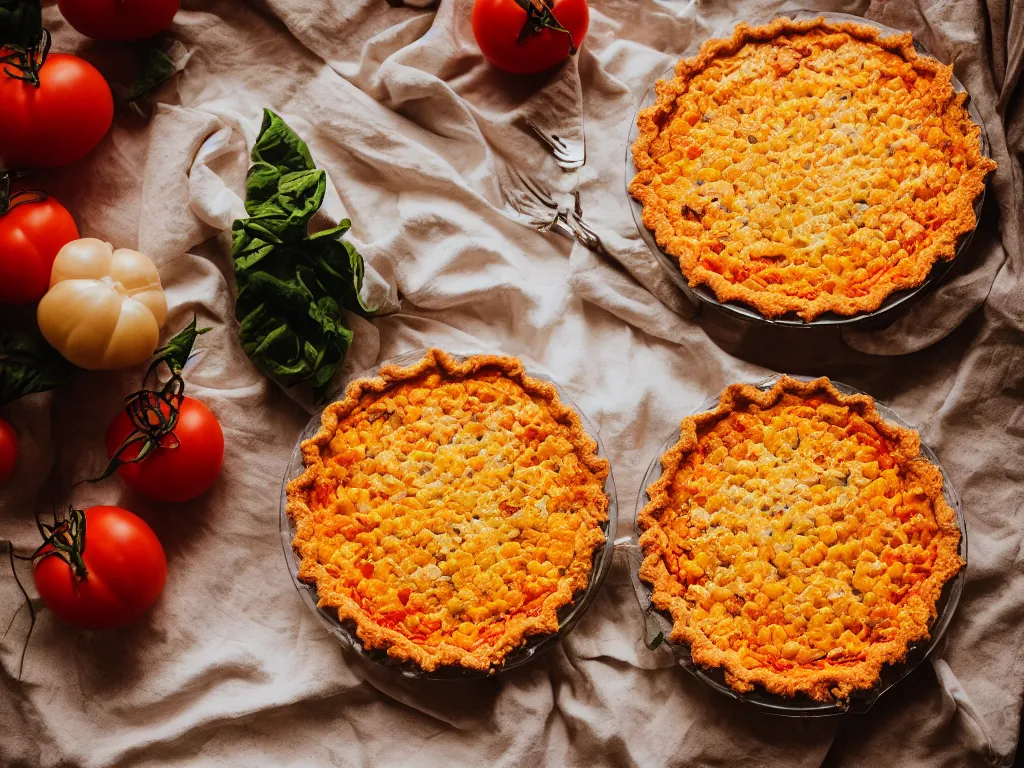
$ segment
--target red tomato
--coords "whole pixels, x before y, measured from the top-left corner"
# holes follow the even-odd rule
[[[81,554],[86,574],[76,576],[71,566],[57,555],[48,555],[36,561],[34,568],[34,583],[45,605],[61,620],[74,626],[87,629],[105,629],[124,625],[138,619],[155,601],[162,591],[166,578],[167,564],[164,550],[152,529],[138,516],[122,508],[109,506],[97,506],[85,510],[85,534]]]
[[[97,40],[130,41],[151,37],[168,28],[180,7],[180,0],[58,0],[58,7],[68,23],[83,35]]]
[[[547,27],[528,32],[522,43],[518,40],[528,20],[527,12],[520,3],[526,4],[532,0],[475,0],[472,17],[473,30],[482,54],[495,66],[510,73],[525,74],[543,72],[570,56],[570,40],[568,35]],[[570,34],[577,50],[582,44],[589,26],[589,10],[586,0],[542,0],[549,8],[551,14]]]
[[[13,473],[17,462],[19,442],[17,434],[11,425],[5,420],[0,417],[0,486],[2,486]]]
[[[214,414],[200,401],[184,396],[180,405],[178,421],[174,429],[174,437],[167,436],[154,451],[140,462],[124,464],[116,470],[128,487],[148,497],[159,501],[178,502],[191,500],[208,490],[217,478],[223,464],[224,442],[222,430]],[[128,413],[122,410],[109,426],[106,436],[107,455],[112,455],[134,428]],[[137,457],[141,443],[126,450],[121,458],[127,460]]]
[[[42,201],[19,203],[5,214],[0,215],[0,304],[27,304],[39,301],[48,289],[53,262],[60,249],[69,242],[80,237],[72,216],[60,203],[49,197]],[[17,203],[17,195],[11,202]]]
[[[8,169],[60,167],[81,159],[97,145],[110,128],[113,117],[113,97],[109,86],[98,70],[81,58],[68,54],[50,53],[39,70],[40,85],[35,85],[0,73],[0,165]]]

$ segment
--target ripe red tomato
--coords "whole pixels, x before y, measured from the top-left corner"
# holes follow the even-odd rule
[[[0,486],[2,486],[13,473],[17,462],[19,442],[17,434],[11,425],[5,420],[0,417]]]
[[[68,23],[83,35],[97,40],[120,41],[132,41],[151,37],[168,28],[180,7],[180,0],[58,0],[58,7]]]
[[[21,305],[39,301],[48,289],[53,262],[60,249],[69,242],[80,237],[72,216],[59,202],[49,197],[41,201],[19,202],[17,194],[11,201],[18,204],[0,217],[0,303]]]
[[[74,626],[87,629],[105,629],[124,625],[138,619],[155,601],[162,591],[166,578],[167,564],[164,550],[152,529],[139,517],[125,509],[109,506],[96,506],[85,510],[85,532],[81,555],[86,573],[77,575],[68,563],[55,554],[45,556],[36,561],[33,574],[36,588],[45,605],[61,620]]]
[[[113,117],[113,98],[109,85],[97,69],[83,59],[69,54],[50,53],[39,70],[39,86],[0,73],[0,165],[8,169],[37,168],[53,168],[69,164],[82,158],[96,146],[109,130]]]
[[[200,401],[183,395],[179,410],[179,418],[173,432],[174,437],[166,436],[154,451],[140,462],[124,464],[116,470],[128,487],[148,497],[159,501],[178,502],[191,500],[208,490],[217,478],[222,467],[224,450],[223,432],[214,414]],[[110,457],[134,429],[131,419],[126,411],[122,411],[111,423],[106,434],[106,447]],[[141,443],[127,449],[121,457],[125,461],[135,458],[141,448]],[[160,406],[166,415],[166,406]]]
[[[520,41],[520,36],[528,22],[528,15],[523,6],[532,0],[475,0],[472,17],[473,30],[482,54],[495,66],[510,73],[527,74],[547,70],[567,58],[571,51],[569,35],[551,28],[547,25],[526,30],[524,39]],[[586,0],[541,0],[547,7],[547,11],[570,33],[574,46],[577,50],[582,44],[589,26],[589,10]]]

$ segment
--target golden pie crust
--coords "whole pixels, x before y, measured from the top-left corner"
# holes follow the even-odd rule
[[[696,664],[724,668],[727,684],[744,693],[759,684],[772,693],[793,697],[800,692],[815,700],[845,702],[853,691],[874,686],[885,664],[904,660],[909,644],[927,638],[942,587],[964,564],[958,554],[960,535],[955,514],[943,495],[941,470],[920,456],[919,434],[883,420],[868,395],[842,395],[826,377],[806,383],[784,376],[768,392],[742,383],[726,388],[716,409],[683,419],[678,443],[662,456],[663,475],[647,489],[650,499],[637,518],[644,557],[639,576],[653,587],[652,603],[673,617],[671,640],[688,644]]]
[[[287,512],[297,524],[293,547],[300,559],[299,579],[316,586],[320,606],[336,609],[340,620],[352,619],[363,644],[431,671],[446,665],[491,671],[530,636],[558,631],[558,611],[587,586],[595,551],[606,540],[600,525],[607,520],[608,500],[603,489],[609,469],[575,411],[562,403],[553,384],[528,376],[518,358],[479,355],[460,360],[433,348],[412,367],[383,366],[377,377],[352,382],[344,399],[325,408],[320,431],[301,445],[306,471],[287,486]]]
[[[863,24],[781,18],[766,26],[738,25],[731,38],[706,41],[697,56],[679,61],[673,80],[656,83],[657,102],[638,113],[638,136],[631,149],[637,172],[628,190],[643,206],[643,222],[665,252],[674,256],[691,286],[708,285],[720,301],[740,300],[770,318],[794,312],[808,322],[828,311],[846,316],[877,309],[892,292],[921,285],[937,261],[953,259],[959,237],[975,228],[974,203],[996,163],[982,154],[980,131],[964,107],[966,95],[952,90],[952,68],[915,51],[910,33],[883,38],[877,29]]]

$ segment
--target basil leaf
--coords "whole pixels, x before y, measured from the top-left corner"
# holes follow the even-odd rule
[[[665,640],[664,632],[660,632],[649,642],[645,641],[645,645],[649,650],[653,651],[660,647]]]
[[[261,162],[277,167],[282,174],[292,171],[314,170],[315,166],[307,146],[290,128],[283,120],[269,109],[265,109],[260,133],[252,153],[252,160],[257,163]]]
[[[154,356],[159,361],[165,363],[172,372],[179,372],[183,369],[189,358],[196,339],[201,335],[209,331],[210,327],[197,329],[197,319],[195,314],[190,324],[169,340],[167,344],[155,351]]]
[[[168,55],[158,48],[151,48],[146,52],[141,64],[139,73],[131,88],[126,95],[128,101],[136,101],[168,80],[177,72],[177,67],[172,59]]]
[[[278,168],[268,163],[256,162],[248,171],[245,184],[246,196],[245,203],[246,211],[252,216],[259,215],[260,207],[273,200],[276,195],[279,181],[282,174]]]
[[[23,49],[34,46],[40,41],[42,34],[41,3],[37,0],[0,0],[0,48],[10,45]]]
[[[361,296],[361,292],[364,276],[364,261],[353,245],[346,241],[341,241],[341,244],[347,252],[352,279],[344,294],[345,298],[344,303],[349,310],[367,316],[371,316],[377,312],[378,308],[372,308],[366,305]]]
[[[249,269],[257,264],[261,261],[273,251],[275,245],[267,244],[244,256],[235,260],[235,266],[237,270],[245,270]]]
[[[343,219],[337,226],[327,229],[319,231],[310,236],[310,241],[326,238],[336,238],[344,235],[351,227],[351,221],[348,219]]]
[[[65,383],[73,367],[37,333],[23,330],[3,329],[0,333],[0,405],[4,405],[24,396],[53,389]]]
[[[310,220],[322,205],[326,192],[326,172],[316,169],[305,143],[274,113],[265,109],[262,129],[251,156],[254,162],[246,178],[246,210],[250,217],[233,223],[233,253],[237,287],[236,311],[242,348],[259,368],[286,387],[309,380],[317,397],[322,396],[347,355],[354,336],[343,320],[343,307],[367,316],[373,313],[359,298],[364,269],[362,258],[352,245],[340,239],[352,225],[348,220],[310,236],[308,230]]]

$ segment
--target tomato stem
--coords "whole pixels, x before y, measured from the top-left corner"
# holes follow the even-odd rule
[[[15,554],[13,542],[9,543],[9,559],[13,575],[30,611],[30,625],[22,650],[19,664],[18,681],[21,679],[27,649],[36,620],[35,606],[21,582],[15,566],[15,559],[30,561],[34,564],[47,557],[57,557],[67,563],[76,579],[83,580],[89,575],[83,557],[86,545],[86,519],[84,511],[69,506],[65,520],[59,520],[56,510],[53,511],[53,524],[45,524],[36,513],[36,525],[43,538],[42,544],[29,556]]]
[[[195,315],[191,323],[165,345],[154,352],[155,358],[143,378],[143,388],[127,396],[125,409],[133,428],[116,449],[103,473],[89,482],[98,482],[110,476],[122,465],[141,462],[158,448],[177,448],[179,443],[174,431],[178,421],[185,388],[182,371],[189,358],[196,338],[211,328],[197,329]],[[145,386],[148,380],[159,381],[158,371],[161,365],[166,366],[170,374],[168,380],[159,388]],[[129,459],[123,458],[133,446],[138,446],[137,454]]]
[[[50,50],[52,40],[48,30],[43,29],[37,42],[26,47],[9,44],[5,47],[12,52],[0,58],[0,62],[7,76],[26,82],[38,88],[40,84],[39,72],[45,63]]]
[[[28,174],[24,172],[14,172],[6,170],[0,170],[0,216],[4,215],[20,205],[35,202],[41,202],[47,200],[47,194],[40,190],[25,190],[11,193],[11,182]]]
[[[14,554],[14,543],[9,541],[9,558],[10,564],[16,583],[24,598],[26,604],[28,605],[30,614],[30,626],[23,645],[19,663],[18,680],[20,681],[22,676],[25,657],[36,619],[36,613],[34,605],[18,576],[14,560],[17,558],[22,560],[27,559],[22,556]],[[4,640],[12,625],[17,615],[17,610],[8,627],[0,641]]]
[[[517,37],[517,45],[523,45],[531,37],[541,33],[545,28],[556,32],[564,33],[569,39],[569,54],[574,55],[578,49],[570,31],[561,24],[553,12],[554,0],[514,0],[526,13],[526,20]]]
[[[88,574],[83,557],[86,545],[86,520],[84,511],[69,506],[66,519],[60,520],[55,511],[53,524],[45,524],[37,517],[37,527],[43,537],[43,542],[35,551],[31,557],[33,561],[40,560],[50,556],[55,556],[65,561],[78,579],[85,579]]]

